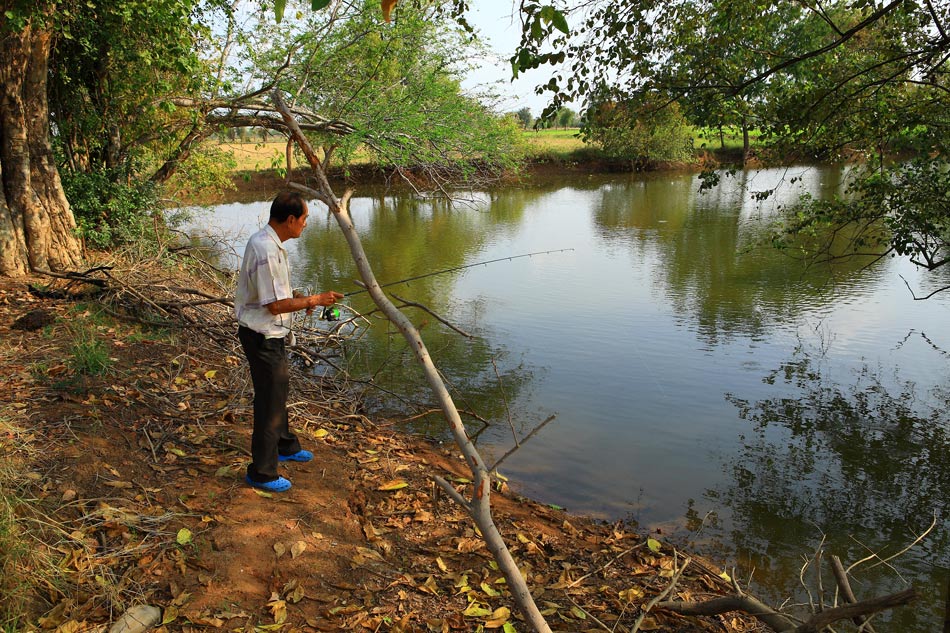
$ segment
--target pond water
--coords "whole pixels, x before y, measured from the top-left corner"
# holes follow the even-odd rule
[[[728,565],[767,600],[802,599],[799,568],[820,546],[849,564],[875,553],[884,558],[900,552],[933,524],[927,537],[887,565],[869,559],[853,572],[854,590],[862,599],[915,583],[922,598],[878,626],[878,631],[933,631],[941,625],[950,573],[950,426],[948,380],[950,291],[922,302],[913,299],[949,283],[946,273],[925,273],[901,258],[851,260],[807,267],[791,253],[760,245],[780,209],[806,191],[819,198],[842,190],[843,171],[836,168],[803,167],[743,172],[703,194],[694,175],[576,177],[476,194],[472,203],[453,205],[365,188],[351,200],[352,215],[377,278],[382,283],[492,259],[554,249],[573,249],[478,266],[390,287],[399,296],[422,304],[474,336],[465,339],[419,309],[407,308],[462,409],[490,422],[487,427],[472,416],[470,430],[489,465],[551,415],[557,416],[499,467],[515,490],[544,502],[608,520],[624,520]],[[375,319],[369,332],[349,346],[347,368],[353,376],[372,377],[384,390],[368,389],[367,401],[379,414],[416,413],[432,402],[418,370],[394,329]],[[289,243],[295,286],[352,292],[356,273],[341,232],[319,203],[313,203],[304,237]],[[191,229],[223,235],[238,253],[249,234],[265,222],[269,202],[220,205],[200,216]],[[448,440],[438,418],[414,421],[412,430]],[[366,293],[345,300],[356,311],[371,309]],[[753,192],[777,187],[777,194],[757,203]]]

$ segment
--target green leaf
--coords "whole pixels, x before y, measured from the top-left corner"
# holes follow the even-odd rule
[[[192,541],[192,532],[186,528],[181,528],[178,532],[176,538],[176,542],[180,545],[186,545]]]
[[[661,543],[653,538],[648,538],[647,545],[650,550],[655,553],[660,553],[661,547]]]
[[[275,0],[274,9],[276,22],[279,24],[282,21],[286,4],[286,0]]]
[[[505,623],[503,626],[503,632],[506,633],[517,633],[515,628],[513,624],[512,625],[510,621]]]
[[[330,0],[311,0],[311,6],[313,11],[317,11],[321,10],[325,8],[330,4]]]
[[[560,11],[555,10],[551,17],[551,22],[554,27],[566,35],[569,35],[570,30],[566,19],[563,13]]]
[[[543,36],[542,26],[540,20],[535,20],[531,27],[531,37],[535,40],[541,40]]]

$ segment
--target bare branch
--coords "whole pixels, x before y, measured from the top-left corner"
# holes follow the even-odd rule
[[[847,603],[853,604],[858,602],[853,592],[846,572],[838,556],[832,554],[831,558],[832,570],[838,585]],[[851,620],[857,625],[863,626],[865,630],[875,633],[875,631],[866,617],[862,616],[857,616]]]
[[[777,612],[752,596],[746,595],[742,596],[730,596],[699,602],[669,601],[658,603],[655,607],[683,615],[700,616],[717,615],[733,611],[742,611],[751,615],[776,631],[783,631],[794,630],[797,625],[793,620],[786,616]]]
[[[418,308],[426,312],[445,325],[463,336],[467,338],[473,338],[473,336],[449,322],[449,321],[439,315],[426,306],[422,304],[405,299],[392,292],[393,296],[403,303],[404,306],[409,306]]]
[[[480,455],[467,434],[459,413],[418,331],[411,322],[385,295],[376,279],[349,213],[348,202],[354,191],[348,189],[339,200],[335,197],[322,165],[310,141],[303,133],[294,115],[288,107],[279,91],[272,92],[273,101],[296,142],[309,162],[324,200],[339,225],[350,249],[354,261],[372,299],[402,334],[423,370],[427,381],[441,408],[449,428],[473,476],[473,496],[468,502],[439,483],[453,499],[461,502],[480,530],[485,543],[506,579],[514,601],[530,627],[538,633],[550,633],[551,629],[538,608],[518,567],[491,515],[491,477]]]
[[[950,290],[950,286],[945,286],[937,289],[924,296],[920,297],[917,296],[907,280],[903,275],[899,275],[904,282],[907,288],[912,296],[913,300],[917,301],[926,300],[943,291]]]
[[[507,452],[493,464],[489,470],[493,472],[511,455],[519,449],[522,445],[528,441],[545,426],[556,418],[556,415],[551,415],[543,421],[528,434],[520,443],[516,443],[514,447]]]
[[[687,557],[683,564],[675,573],[671,579],[669,584],[664,591],[654,597],[643,609],[631,629],[631,633],[637,633],[647,614],[661,601],[672,592],[683,573],[691,561],[691,558]],[[674,565],[675,563],[675,555],[674,557]]]

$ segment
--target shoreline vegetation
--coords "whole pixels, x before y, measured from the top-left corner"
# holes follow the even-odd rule
[[[501,185],[522,182],[537,177],[548,177],[563,173],[627,173],[640,170],[650,172],[698,170],[704,167],[743,165],[744,161],[742,136],[737,130],[712,139],[710,134],[697,131],[694,135],[694,160],[690,162],[660,162],[651,164],[645,169],[628,161],[608,157],[596,147],[584,143],[579,137],[579,127],[523,131],[523,157],[519,171],[504,175],[499,181]],[[268,139],[215,141],[207,145],[225,157],[225,187],[194,190],[186,185],[180,188],[178,197],[182,204],[210,205],[219,203],[260,200],[277,191],[283,186],[286,178],[285,161],[286,142]],[[391,171],[358,156],[345,170],[338,166],[331,166],[327,174],[334,184],[399,186],[398,179]],[[293,176],[299,182],[310,170],[293,168]],[[296,157],[296,165],[301,164],[301,157]],[[752,144],[751,154],[758,149]],[[748,164],[757,164],[753,157]]]

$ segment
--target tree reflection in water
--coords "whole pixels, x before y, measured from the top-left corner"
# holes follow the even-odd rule
[[[865,563],[853,572],[852,582],[859,599],[898,590],[913,582],[922,595],[916,604],[892,615],[878,630],[903,631],[937,631],[943,618],[950,554],[950,392],[937,388],[923,394],[915,384],[866,366],[845,386],[823,377],[820,358],[799,346],[792,358],[767,376],[764,381],[786,390],[783,396],[751,403],[731,394],[726,398],[738,407],[741,417],[752,422],[752,433],[742,439],[741,457],[730,465],[733,483],[725,491],[709,491],[733,513],[733,538],[742,559],[774,588],[790,591],[801,584],[788,565],[783,578],[779,565],[769,565],[770,559],[788,557],[793,553],[778,551],[777,543],[797,543],[804,558],[813,553],[824,535],[824,551],[840,556],[847,566],[876,552],[882,559],[901,551],[937,519],[935,528],[922,542],[890,564]],[[830,573],[824,580],[825,589],[835,587]]]

